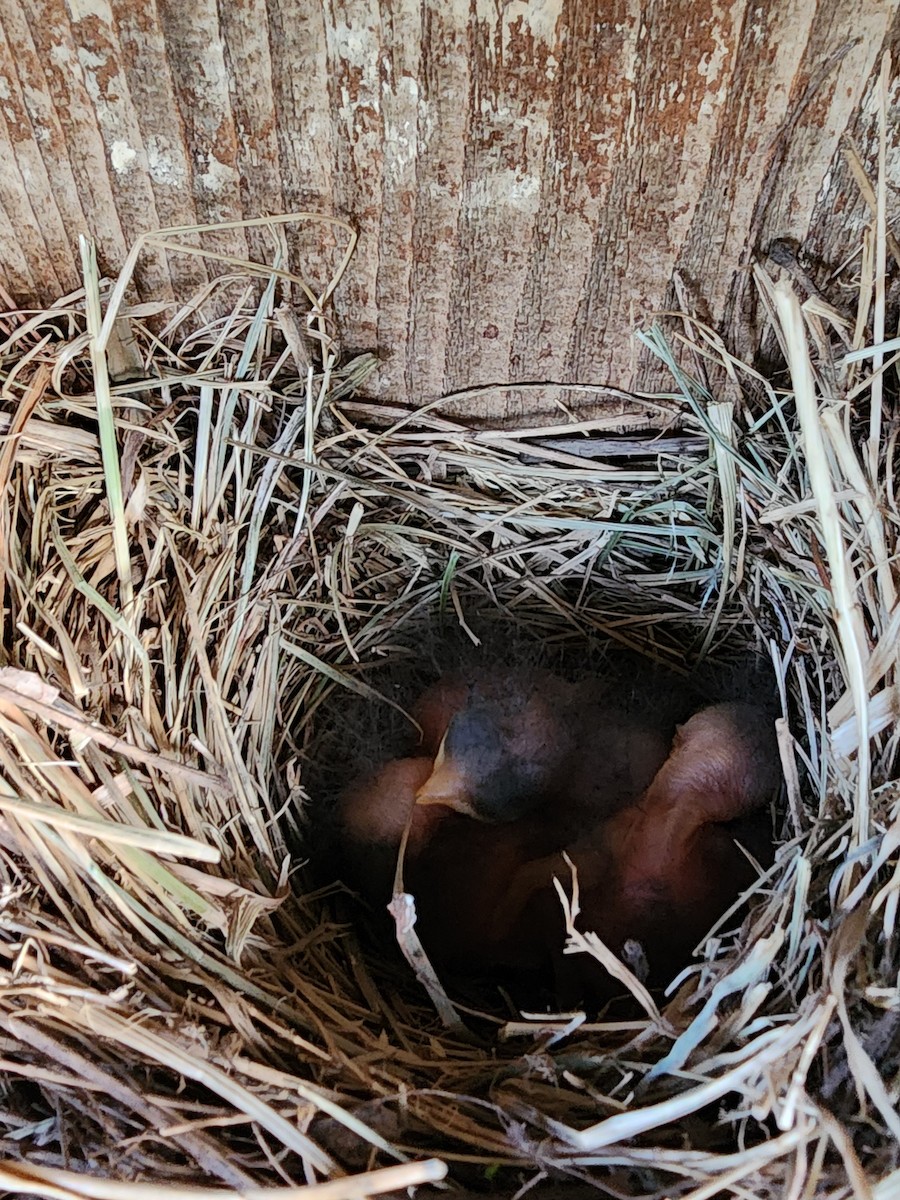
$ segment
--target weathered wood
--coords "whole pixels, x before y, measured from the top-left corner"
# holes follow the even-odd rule
[[[537,380],[644,388],[658,381],[657,369],[631,336],[635,324],[674,302],[673,277],[696,310],[721,327],[743,354],[754,350],[758,327],[748,265],[775,238],[794,239],[826,273],[855,249],[869,215],[844,161],[841,138],[848,129],[873,169],[877,71],[883,48],[898,39],[898,0],[776,0],[761,6],[742,0],[473,0],[357,0],[351,5],[295,0],[155,0],[1,0],[0,5],[0,271],[8,289],[22,303],[44,302],[78,285],[77,234],[92,232],[105,270],[116,271],[136,236],[159,226],[256,216],[299,208],[348,217],[360,231],[359,251],[334,303],[344,346],[380,350],[379,393],[408,404],[484,383]],[[518,420],[534,410],[557,413],[556,400],[583,412],[596,405],[596,396],[548,391],[508,391],[457,402],[456,411]],[[144,297],[184,299],[204,277],[202,263],[182,255],[145,258],[136,278]],[[335,250],[316,226],[291,234],[292,263],[321,287]],[[233,254],[271,255],[264,234],[230,232],[216,246]],[[899,132],[892,122],[888,169],[891,188],[900,186]]]

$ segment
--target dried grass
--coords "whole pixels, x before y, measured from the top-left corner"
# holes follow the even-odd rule
[[[274,239],[273,267],[214,259],[225,273],[175,314],[128,299],[138,245],[114,288],[99,284],[91,248],[84,247],[85,289],[43,313],[6,315],[0,328],[5,434],[0,460],[0,587],[5,605],[0,683],[0,1040],[5,1096],[0,1122],[0,1184],[20,1196],[118,1196],[125,1179],[132,1196],[226,1195],[323,1196],[338,1200],[440,1179],[446,1162],[463,1185],[506,1187],[547,1178],[594,1183],[615,1195],[893,1197],[898,1191],[898,870],[895,406],[893,368],[865,331],[885,328],[884,179],[879,180],[852,320],[755,270],[791,373],[778,388],[733,358],[713,333],[688,316],[640,335],[672,370],[673,392],[645,400],[664,432],[611,443],[606,419],[527,430],[472,430],[434,406],[414,413],[352,399],[375,362],[365,356],[338,368],[327,325],[327,301],[352,253],[352,234],[330,222],[322,236],[347,235],[334,277],[318,288],[283,270],[287,221],[258,222]],[[742,645],[765,645],[783,698],[780,732],[787,800],[778,861],[758,880],[743,924],[730,915],[661,1009],[644,993],[641,1019],[587,1023],[582,1015],[510,1019],[490,1043],[440,1023],[426,995],[361,957],[351,932],[334,922],[329,897],[311,893],[289,852],[304,821],[304,771],[329,703],[348,692],[378,704],[378,668],[430,612],[443,611],[463,626],[486,605],[534,637],[566,643],[609,637],[677,666]],[[170,252],[210,254],[203,229],[168,231],[147,241]],[[572,934],[584,952],[609,953],[593,939]],[[211,1179],[233,1190],[187,1190]]]

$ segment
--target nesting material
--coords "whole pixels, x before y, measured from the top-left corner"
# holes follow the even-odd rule
[[[136,1196],[177,1197],[185,1184],[219,1185],[214,1194],[292,1195],[323,1179],[333,1200],[438,1180],[445,1170],[468,1192],[599,1185],[620,1194],[784,1196],[891,1194],[896,1187],[898,1054],[896,691],[895,347],[868,347],[871,309],[883,329],[884,240],[874,239],[860,262],[855,313],[799,301],[789,284],[756,274],[791,373],[771,382],[732,359],[715,336],[688,317],[639,335],[672,369],[671,393],[647,399],[657,424],[679,427],[678,441],[631,434],[626,456],[601,451],[617,419],[557,420],[543,429],[470,429],[439,406],[413,414],[352,398],[372,359],[336,366],[324,315],[333,282],[314,288],[282,271],[238,264],[183,308],[128,303],[128,279],[108,292],[85,254],[85,290],[44,313],[3,317],[1,354],[6,436],[0,456],[0,579],[5,617],[0,692],[2,1114],[0,1184],[19,1195],[108,1197],[123,1180],[149,1182]],[[787,786],[776,861],[753,885],[744,917],[726,914],[669,998],[638,991],[639,1015],[590,1023],[580,1014],[497,1017],[491,1033],[422,988],[402,962],[365,958],[335,896],[313,891],[311,761],[336,704],[382,712],[384,663],[408,656],[417,623],[438,614],[466,634],[486,607],[531,639],[570,648],[609,639],[682,670],[699,658],[763,651],[781,695],[780,749]],[[630,987],[635,979],[591,933],[576,929],[577,880],[559,880],[574,953],[593,954]],[[171,253],[193,236],[159,235]]]

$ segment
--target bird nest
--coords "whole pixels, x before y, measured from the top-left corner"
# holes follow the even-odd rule
[[[226,262],[217,281],[181,308],[128,302],[130,273],[147,245],[138,245],[117,285],[101,285],[85,246],[85,289],[44,311],[3,317],[4,430],[0,470],[4,666],[0,671],[2,1186],[19,1195],[78,1197],[149,1196],[250,1194],[255,1187],[342,1200],[441,1180],[456,1194],[607,1190],[612,1195],[751,1196],[893,1195],[898,1139],[897,791],[894,783],[897,620],[896,387],[883,349],[885,241],[873,235],[860,262],[855,313],[807,300],[757,267],[756,287],[789,371],[773,382],[733,358],[712,331],[685,315],[638,333],[672,375],[667,393],[628,399],[651,416],[655,432],[616,437],[617,411],[581,422],[564,411],[546,428],[472,428],[439,403],[413,412],[353,398],[376,362],[364,356],[338,366],[324,314],[349,250],[322,292],[276,267]],[[452,627],[474,642],[487,611],[524,642],[578,649],[612,640],[679,670],[748,651],[766,656],[781,703],[779,741],[785,784],[776,861],[699,949],[695,964],[667,995],[645,996],[637,1013],[514,1014],[477,1020],[393,962],[368,955],[342,917],[340,893],[315,874],[315,753],[335,712],[377,713],[396,699],[383,686],[385,665],[409,659],[423,628]],[[146,239],[171,253],[198,253],[209,230]],[[601,943],[572,927],[572,951],[609,957]],[[280,248],[285,225],[261,222]],[[577,880],[559,881],[571,907]]]

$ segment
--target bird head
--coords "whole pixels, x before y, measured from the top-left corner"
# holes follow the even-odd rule
[[[417,791],[417,805],[444,805],[475,819],[495,823],[514,821],[538,808],[558,788],[560,771],[571,750],[571,738],[559,711],[549,699],[536,690],[518,695],[513,688],[508,695],[473,693],[451,720],[440,744],[431,775]]]

